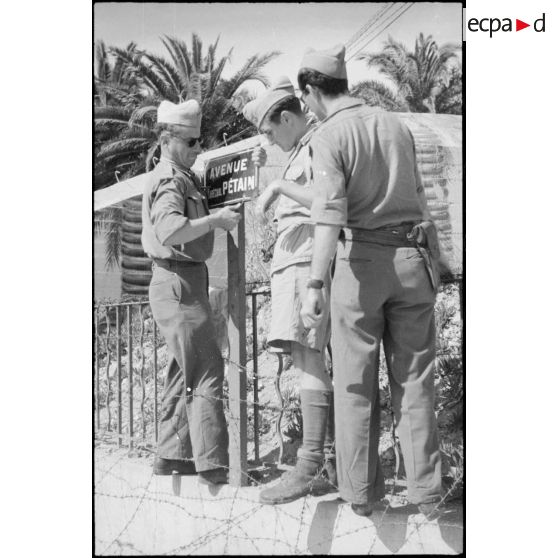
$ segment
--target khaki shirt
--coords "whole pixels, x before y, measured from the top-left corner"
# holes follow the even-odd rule
[[[150,174],[144,191],[142,205],[142,244],[145,252],[150,258],[171,259],[182,261],[204,262],[212,256],[214,241],[214,231],[182,245],[166,246],[164,244],[171,235],[182,228],[189,219],[196,219],[209,215],[209,211],[206,198],[201,192],[198,178],[191,171],[182,169],[173,164],[169,160],[162,159]]]
[[[282,194],[274,214],[274,219],[277,223],[277,230],[278,236],[275,246],[271,268],[272,273],[296,263],[310,262],[312,258],[313,238],[313,226],[310,216],[310,210],[298,202]],[[308,145],[315,128],[313,126],[299,141],[292,152],[282,174],[282,179],[295,183],[302,188],[310,188],[310,172],[308,150]]]
[[[409,130],[396,114],[367,106],[357,99],[345,98],[337,110],[326,118],[313,135],[310,144],[310,150],[313,186],[316,194],[311,210],[313,223],[371,230],[387,225],[393,225],[408,221],[420,221],[423,217],[425,200],[418,174],[413,139]]]

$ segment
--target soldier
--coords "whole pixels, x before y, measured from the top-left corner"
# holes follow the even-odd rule
[[[277,236],[271,269],[272,315],[268,341],[271,350],[292,355],[294,367],[299,371],[301,405],[303,420],[303,440],[294,470],[284,475],[278,485],[261,491],[260,502],[268,504],[279,504],[289,502],[311,493],[328,491],[336,482],[333,448],[333,418],[332,381],[326,369],[325,351],[329,338],[328,302],[324,305],[324,318],[318,327],[311,330],[305,329],[300,318],[301,294],[305,289],[309,275],[312,250],[313,227],[310,221],[310,209],[313,197],[308,178],[308,143],[315,127],[309,124],[289,78],[282,77],[259,97],[245,106],[244,114],[266,137],[271,145],[276,144],[290,155],[281,179],[272,181],[259,197],[256,212],[263,220],[266,209],[279,197],[274,219],[277,223]],[[327,274],[325,293],[329,293],[329,271]],[[322,477],[314,478],[321,471],[329,481]]]
[[[149,298],[154,318],[167,344],[169,359],[163,396],[157,454],[154,465],[154,475],[167,475],[175,471],[181,474],[198,474],[202,482],[221,484],[227,482],[228,450],[228,435],[222,401],[224,366],[217,344],[208,297],[208,273],[205,261],[212,255],[215,227],[230,231],[239,223],[240,215],[234,211],[240,207],[224,208],[210,215],[205,197],[201,191],[199,180],[190,169],[201,151],[200,141],[201,108],[194,99],[177,105],[164,100],[159,106],[157,116],[161,154],[160,161],[151,173],[143,195],[142,218],[143,223],[142,244],[145,252],[153,261],[153,274],[149,289]]]
[[[437,237],[432,222],[423,220],[428,214],[424,193],[419,180],[412,135],[397,116],[369,106],[349,96],[343,45],[327,51],[308,51],[303,58],[297,76],[303,100],[322,122],[310,140],[311,164],[315,197],[310,211],[315,226],[311,279],[301,313],[306,327],[317,327],[320,323],[326,303],[321,285],[326,279],[330,259],[337,249],[331,296],[332,341],[335,386],[337,471],[341,497],[351,503],[353,511],[360,515],[371,515],[373,503],[384,497],[384,482],[378,454],[380,408],[378,379],[380,343],[384,346],[396,423],[403,454],[408,485],[408,500],[426,514],[434,510],[441,491],[441,464],[434,407],[435,328],[434,306],[438,280],[433,260],[437,250]]]

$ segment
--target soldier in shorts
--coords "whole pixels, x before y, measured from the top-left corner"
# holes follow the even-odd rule
[[[310,220],[310,208],[314,197],[309,183],[308,164],[308,144],[315,127],[310,124],[288,78],[282,77],[259,97],[245,106],[244,114],[266,137],[271,145],[276,144],[290,155],[281,179],[274,180],[258,198],[256,212],[263,220],[266,209],[279,197],[274,219],[277,223],[277,236],[271,268],[272,318],[267,342],[272,351],[291,354],[294,366],[299,372],[301,408],[303,419],[303,441],[297,455],[295,470],[285,473],[278,484],[260,492],[260,502],[270,504],[286,503],[311,493],[322,493],[336,485],[335,463],[333,449],[333,402],[332,383],[326,367],[325,352],[330,333],[328,304],[330,277],[327,271],[323,289],[324,295],[323,319],[318,328],[306,329],[300,318],[300,309],[309,278],[313,239],[313,226]]]

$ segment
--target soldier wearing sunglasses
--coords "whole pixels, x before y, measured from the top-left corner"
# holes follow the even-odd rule
[[[215,484],[227,483],[228,451],[228,435],[222,401],[224,363],[217,343],[208,296],[208,273],[205,261],[212,256],[215,229],[233,230],[241,218],[236,211],[240,206],[226,207],[211,215],[199,179],[190,169],[201,152],[200,141],[201,108],[194,99],[177,105],[164,100],[158,108],[157,117],[161,155],[158,163],[150,174],[143,196],[142,219],[143,223],[142,242],[144,250],[153,261],[153,274],[149,290],[149,299],[155,320],[167,344],[169,359],[163,396],[157,455],[154,465],[154,474],[198,474],[203,482]]]

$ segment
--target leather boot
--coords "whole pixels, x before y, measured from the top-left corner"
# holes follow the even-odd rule
[[[228,473],[226,468],[222,467],[219,468],[203,471],[198,472],[198,479],[202,484],[213,485],[228,484]]]
[[[156,457],[153,468],[153,473],[156,475],[170,475],[174,472],[183,475],[191,475],[196,473],[194,462],[184,460],[174,459],[169,459]]]
[[[321,464],[317,461],[312,461],[299,457],[297,463],[294,469],[284,474],[278,484],[270,488],[265,489],[260,492],[260,502],[266,504],[281,504],[290,502],[310,494],[316,494],[324,493],[325,488],[322,481],[315,475],[321,468]]]

